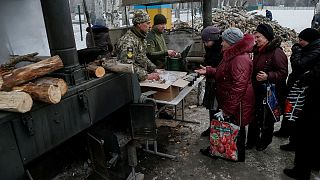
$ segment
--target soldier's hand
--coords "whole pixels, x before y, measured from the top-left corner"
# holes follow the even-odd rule
[[[173,50],[168,50],[167,53],[168,51],[168,56],[171,57],[175,57],[176,56],[176,52]]]
[[[148,79],[149,80],[160,80],[160,77],[158,73],[152,73],[148,74],[147,80]]]

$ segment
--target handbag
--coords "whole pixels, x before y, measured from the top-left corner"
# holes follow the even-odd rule
[[[211,121],[210,132],[210,152],[212,156],[216,156],[235,161],[239,160],[238,159],[238,158],[237,137],[240,129],[240,127],[232,123],[221,121],[214,119]]]
[[[233,123],[234,122],[234,118],[229,117],[231,118],[225,118],[224,120],[212,119],[210,123],[210,137],[209,135],[210,143],[210,152],[212,156],[219,157],[230,160],[234,161],[238,161],[238,153],[237,140],[240,129],[240,126],[239,126]],[[241,126],[241,104],[240,102],[240,124]]]
[[[280,121],[281,111],[281,109],[279,103],[277,99],[276,94],[275,84],[267,83],[265,84],[264,84],[266,91],[266,95],[263,101],[263,104],[267,106],[267,109],[272,115],[274,122],[276,122]]]

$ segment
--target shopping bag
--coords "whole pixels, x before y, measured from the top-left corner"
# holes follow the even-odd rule
[[[238,160],[238,156],[237,139],[240,128],[240,127],[230,122],[215,120],[217,119],[212,119],[210,125],[210,152],[212,156],[221,157],[229,160],[236,161]]]
[[[287,119],[291,121],[295,121],[301,116],[304,105],[306,93],[306,89],[307,91],[308,87],[300,87],[295,83],[291,89],[290,90],[285,102],[284,115]]]
[[[281,111],[281,109],[278,101],[276,95],[275,84],[273,84],[267,83],[266,85],[265,83],[266,89],[266,97],[264,99],[264,103],[267,107],[267,108],[272,115],[274,121],[276,122],[280,121]]]

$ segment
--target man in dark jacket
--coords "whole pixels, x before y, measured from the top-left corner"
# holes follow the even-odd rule
[[[272,12],[270,10],[266,10],[266,18],[268,18],[271,22],[272,18]]]
[[[165,68],[165,60],[167,56],[174,57],[177,53],[173,50],[168,50],[163,36],[163,32],[165,31],[167,20],[165,16],[161,14],[158,14],[154,16],[154,24],[152,30],[148,33],[146,38],[147,42],[147,56],[157,67],[157,68],[161,69]]]
[[[100,48],[104,50],[106,55],[111,55],[111,54],[113,50],[113,46],[111,42],[109,34],[109,30],[106,26],[100,25],[93,25],[91,29],[92,29],[93,37],[95,39],[92,40],[91,32],[89,27],[86,28],[87,33],[86,36],[86,44],[88,48],[92,48],[95,47]],[[94,40],[94,43],[93,41]]]
[[[320,41],[319,32],[316,30],[311,28],[307,28],[300,32],[299,36],[299,42],[292,46],[292,54],[290,58],[292,68],[292,72],[289,76],[287,83],[289,91],[292,87],[306,71],[307,71],[311,68],[310,64],[311,65],[315,63],[312,61],[316,61],[320,54]],[[282,145],[279,148],[283,150],[292,151],[296,149],[296,139],[294,131],[295,129],[295,121],[288,121],[285,117],[282,121],[280,130],[274,133],[275,136],[282,137],[290,136],[288,144]]]
[[[301,180],[305,180],[310,179],[311,169],[319,170],[320,166],[319,149],[314,146],[320,138],[319,129],[320,125],[319,116],[319,109],[317,105],[320,101],[320,84],[319,86],[320,78],[320,34],[316,29],[307,28],[299,33],[299,44],[294,45],[292,49],[295,57],[291,59],[292,67],[294,75],[298,81],[296,81],[299,87],[308,86],[305,102],[301,117],[296,120],[296,130],[294,131],[296,140],[295,165],[293,169],[285,169],[284,172],[289,177]]]

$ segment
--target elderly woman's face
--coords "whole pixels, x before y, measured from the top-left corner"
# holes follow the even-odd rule
[[[259,32],[255,32],[254,34],[255,38],[255,42],[257,46],[258,47],[262,47],[268,43],[269,41],[260,33]]]
[[[227,42],[223,40],[221,44],[222,46],[222,51],[223,51],[229,48],[231,45],[227,43]]]

